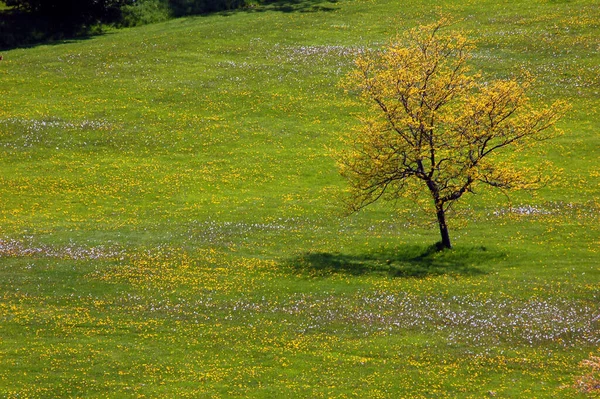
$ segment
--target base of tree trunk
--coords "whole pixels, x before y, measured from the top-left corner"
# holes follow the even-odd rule
[[[448,250],[452,249],[452,246],[448,246],[443,243],[440,241],[439,241],[434,244],[434,245],[437,252],[442,252],[440,251]]]

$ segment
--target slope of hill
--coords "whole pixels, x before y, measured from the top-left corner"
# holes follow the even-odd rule
[[[352,0],[327,3],[285,3],[228,14],[188,18],[113,32],[95,38],[3,52],[0,75],[0,394],[6,397],[369,397],[579,397],[570,386],[584,372],[577,364],[597,348],[600,337],[598,326],[600,219],[599,27],[600,13],[593,1],[520,1],[505,5],[492,2],[419,1],[407,8],[392,0]],[[378,46],[398,31],[436,19],[440,13],[456,18],[456,28],[469,30],[479,45],[472,62],[490,77],[510,76],[523,68],[537,75],[535,101],[568,100],[573,110],[559,125],[565,134],[527,157],[532,164],[549,157],[556,165],[555,182],[535,195],[506,197],[483,194],[464,201],[451,220],[457,249],[440,254],[429,249],[437,237],[429,215],[401,202],[399,212],[384,204],[344,218],[337,196],[344,187],[329,152],[339,145],[338,134],[357,124],[358,102],[338,85],[359,50]]]

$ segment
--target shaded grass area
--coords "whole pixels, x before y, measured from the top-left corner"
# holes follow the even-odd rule
[[[226,16],[241,12],[270,12],[274,11],[287,13],[298,12],[327,12],[334,11],[337,0],[291,0],[247,2],[241,1],[178,1],[146,0],[123,6],[119,19],[110,23],[74,23],[69,19],[59,19],[9,8],[0,2],[0,50],[34,46],[42,44],[63,43],[69,40],[84,40],[90,37],[104,34],[108,31],[113,31],[117,28],[145,25],[192,15],[207,15],[218,13],[222,16]]]
[[[277,11],[286,13],[293,12],[299,12],[303,13],[310,12],[331,12],[336,10],[335,4],[338,3],[338,0],[263,0],[258,2],[257,6],[253,7],[251,6],[246,8],[246,11],[260,12],[273,11]]]
[[[490,252],[485,247],[467,248],[456,248],[450,251],[441,251],[437,245],[433,245],[427,248],[413,245],[393,248],[367,254],[353,255],[320,252],[314,253],[305,253],[286,262],[297,271],[307,273],[311,275],[325,276],[337,273],[349,274],[356,276],[368,274],[375,274],[388,275],[392,277],[411,277],[422,278],[430,276],[450,275],[473,276],[484,274],[484,270],[479,267],[480,264],[489,264],[496,260],[505,258],[506,254]]]
[[[7,50],[15,48],[54,43],[60,44],[70,40],[75,40],[79,41],[88,39],[92,36],[97,36],[103,34],[103,28],[99,25],[92,26],[84,24],[78,24],[72,23],[68,20],[58,20],[42,15],[33,15],[19,10],[7,9],[0,9],[0,50]]]

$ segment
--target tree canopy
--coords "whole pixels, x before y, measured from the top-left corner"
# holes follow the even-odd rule
[[[415,198],[426,192],[440,228],[442,248],[452,248],[445,214],[455,201],[479,187],[495,187],[503,190],[533,188],[542,181],[532,168],[518,168],[510,157],[498,158],[497,153],[509,151],[514,155],[521,156],[523,150],[537,142],[552,137],[556,130],[551,128],[565,111],[566,105],[561,102],[535,109],[526,93],[529,84],[513,79],[489,80],[472,71],[468,64],[474,45],[462,33],[447,31],[448,21],[442,20],[434,24],[421,26],[393,39],[382,49],[364,53],[356,58],[356,67],[346,82],[349,89],[358,91],[367,108],[360,127],[345,137],[345,149],[339,155],[340,172],[349,182],[348,204],[351,210],[356,211],[380,199]]]

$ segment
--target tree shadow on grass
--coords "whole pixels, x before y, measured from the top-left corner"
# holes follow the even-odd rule
[[[471,276],[486,274],[487,272],[482,266],[503,259],[506,255],[500,252],[481,247],[461,247],[450,250],[439,251],[437,245],[428,247],[418,246],[404,246],[376,251],[371,253],[354,255],[337,253],[315,252],[308,252],[287,260],[285,264],[301,274],[324,277],[336,274],[361,275],[386,275],[393,277],[421,278],[440,275]]]

